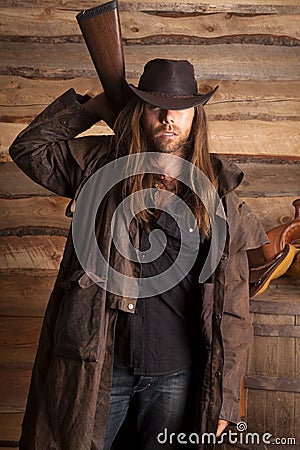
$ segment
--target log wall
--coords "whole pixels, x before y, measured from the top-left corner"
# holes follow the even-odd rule
[[[300,195],[300,138],[299,134],[300,102],[300,33],[299,29],[300,5],[298,0],[227,0],[180,1],[174,2],[154,0],[132,1],[119,0],[127,79],[135,84],[146,61],[154,57],[187,58],[194,64],[200,91],[205,92],[218,84],[219,90],[206,107],[209,120],[211,146],[213,151],[227,155],[240,164],[246,175],[239,194],[260,217],[266,229],[288,222],[293,216],[292,201]],[[75,19],[79,10],[97,5],[94,0],[51,0],[0,0],[0,247],[1,324],[0,355],[0,446],[15,446],[18,439],[30,374],[36,349],[42,318],[61,258],[69,221],[64,215],[66,200],[56,196],[32,182],[12,163],[8,154],[8,148],[15,136],[44,108],[55,98],[69,88],[74,87],[79,93],[96,92],[101,88]],[[111,132],[105,124],[99,123],[86,133],[96,134]]]

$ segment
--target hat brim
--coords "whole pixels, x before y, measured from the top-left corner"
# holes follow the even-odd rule
[[[127,83],[127,84],[131,91],[145,102],[157,107],[164,109],[176,110],[185,109],[191,108],[200,105],[205,105],[218,88],[217,85],[213,90],[206,94],[195,94],[191,96],[179,96],[168,94],[153,92],[149,92],[141,90],[132,85]]]

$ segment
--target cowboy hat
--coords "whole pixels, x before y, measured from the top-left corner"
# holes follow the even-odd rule
[[[157,107],[164,109],[169,109],[174,110],[191,108],[200,105],[205,105],[210,98],[216,91],[218,86],[206,94],[200,94],[197,90],[197,83],[194,74],[194,68],[192,64],[186,60],[174,60],[157,58],[149,61],[144,67],[144,71],[140,78],[138,88],[131,84],[127,84],[131,91],[145,102]]]

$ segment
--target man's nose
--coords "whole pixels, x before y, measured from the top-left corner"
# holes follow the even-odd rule
[[[164,124],[168,124],[173,123],[175,122],[174,111],[172,110],[168,110],[162,109],[161,112],[161,122]]]

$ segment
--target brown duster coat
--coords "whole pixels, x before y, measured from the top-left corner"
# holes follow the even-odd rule
[[[34,367],[20,442],[20,450],[41,450],[48,449],[71,450],[87,450],[91,448],[95,419],[101,436],[105,432],[112,374],[114,337],[114,329],[119,309],[133,314],[137,300],[114,295],[102,289],[89,278],[82,269],[77,259],[70,233],[58,276],[47,308]],[[267,242],[267,238],[258,220],[233,191],[242,180],[243,175],[236,165],[223,161],[215,155],[214,160],[219,177],[219,194],[222,198],[228,221],[226,246],[221,260],[213,277],[213,283],[205,283],[203,299],[199,306],[199,356],[203,370],[199,383],[195,419],[195,430],[199,433],[216,431],[218,417],[234,422],[239,420],[239,401],[241,380],[245,369],[246,352],[252,337],[249,311],[247,250],[256,248]],[[58,194],[72,199],[66,213],[71,215],[71,206],[86,179],[107,161],[110,136],[75,137],[94,123],[97,119],[85,109],[82,98],[71,89],[54,102],[29,125],[16,139],[10,149],[10,155],[26,174],[38,183]],[[131,276],[139,276],[139,265],[129,264],[125,267],[118,254],[114,253],[109,238],[111,219],[119,197],[117,190],[113,189],[101,205],[99,235],[103,237],[101,250],[104,256]],[[138,240],[138,230],[133,230],[132,238]]]

